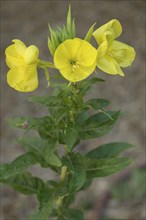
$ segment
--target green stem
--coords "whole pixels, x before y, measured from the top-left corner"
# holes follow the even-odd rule
[[[40,60],[39,58],[38,63],[38,67],[43,68],[55,68],[56,70],[56,68],[53,63],[43,60]]]
[[[61,181],[64,181],[66,176],[67,170],[67,166],[63,166],[61,169],[61,173],[60,177]]]

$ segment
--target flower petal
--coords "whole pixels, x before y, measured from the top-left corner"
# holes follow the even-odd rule
[[[20,40],[16,39],[12,40],[12,42],[14,42],[15,47],[17,52],[18,52],[21,57],[24,57],[25,52],[27,48],[25,44]]]
[[[39,51],[37,47],[33,45],[32,45],[28,47],[25,52],[24,56],[24,60],[26,64],[33,64],[37,63],[38,59]]]
[[[5,51],[6,57],[6,62],[9,68],[13,68],[24,65],[23,57],[26,50],[26,46],[25,45],[22,41],[18,40],[13,40],[14,44],[9,46],[10,47],[7,47]]]
[[[98,44],[99,44],[104,40],[103,38],[103,34],[108,31],[109,33],[110,31],[113,39],[114,39],[118,37],[122,32],[122,27],[120,23],[117,19],[113,19],[107,23],[103,25],[95,31],[94,30],[93,35]]]
[[[105,56],[101,58],[98,60],[97,59],[97,64],[98,68],[105,72],[109,74],[115,75],[118,74],[122,76],[124,76],[124,74],[121,69],[117,62],[111,57],[107,55],[105,55]]]
[[[131,64],[135,58],[136,53],[135,52],[134,48],[128,45],[118,41],[113,41],[113,42],[108,50],[108,54],[109,54],[118,62],[121,67],[126,67],[130,65],[131,65]]]
[[[30,66],[22,67],[17,67],[10,70],[7,75],[7,81],[10,86],[16,90],[22,92],[29,92],[35,90],[38,86],[38,78],[36,65],[28,65]]]
[[[106,53],[108,49],[108,43],[106,40],[102,42],[97,49],[97,60],[102,57],[105,56]]]
[[[74,72],[73,70],[71,66],[72,65],[67,65],[60,69],[60,71],[64,78],[71,82],[75,82],[80,81],[86,78],[90,75],[91,75],[94,70],[95,70],[96,64],[95,62],[93,65],[88,67],[80,66],[78,68],[74,69]]]
[[[19,54],[16,49],[15,46],[16,45],[12,45],[8,47],[7,47],[5,51],[6,57],[6,61],[7,65],[9,68],[13,68],[24,65],[23,59],[19,56]]]
[[[84,66],[90,66],[94,64],[97,57],[97,51],[91,44],[86,41],[82,40],[82,42],[75,56],[75,60],[77,60],[79,64],[83,65]]]
[[[69,64],[69,63],[75,56],[81,44],[81,40],[80,40],[76,38],[75,39],[71,40],[73,39],[66,40],[58,46],[58,47],[55,52],[54,57],[54,61],[55,65],[58,69],[63,67],[67,64]]]

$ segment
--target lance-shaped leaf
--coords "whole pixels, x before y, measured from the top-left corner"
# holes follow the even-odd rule
[[[78,83],[78,88],[80,91],[80,95],[82,95],[82,96],[86,94],[92,86],[93,85],[99,82],[104,82],[105,80],[95,77],[92,78],[88,80],[84,80]]]
[[[20,139],[19,138],[19,143],[21,143],[28,152],[34,152],[32,153],[36,154],[42,158],[48,163],[54,166],[61,166],[61,162],[60,160],[55,153],[54,153],[56,149],[55,144],[56,144],[56,140],[53,140],[47,141],[37,137],[29,138],[31,137],[24,137]]]
[[[56,138],[60,130],[60,128],[56,127],[56,125],[54,121],[54,118],[50,116],[45,116],[43,117],[38,118],[36,117],[22,117],[16,118],[9,120],[10,125],[14,127],[23,128],[21,129],[26,129],[27,131],[31,129],[38,131],[39,135],[44,139],[49,139]],[[27,124],[27,129],[26,126],[26,122]]]
[[[68,159],[67,157],[63,157],[63,165],[67,166],[68,170],[69,174],[70,172],[70,178],[71,176],[69,183],[70,181],[69,188],[70,186],[70,191],[78,191],[84,184],[86,177],[86,172],[84,163],[84,159],[83,156],[78,153],[71,155]]]
[[[96,110],[102,109],[110,104],[110,101],[103,99],[91,99],[85,103],[87,106],[91,107]]]
[[[97,159],[87,158],[86,160],[86,164],[87,178],[102,177],[110,175],[114,173],[123,169],[131,163],[131,159],[127,158],[113,158],[101,159]]]
[[[116,157],[122,152],[134,146],[128,143],[122,142],[113,142],[115,143],[110,143],[102,145],[92,150],[86,154],[88,157],[97,159],[110,158]]]
[[[66,129],[66,140],[67,150],[70,152],[75,144],[78,140],[79,138],[78,137],[78,133],[77,128],[75,128],[72,124],[68,124],[67,128]]]
[[[30,102],[42,105],[47,106],[55,107],[58,103],[58,100],[56,96],[32,96],[34,97],[29,97],[28,100]]]
[[[22,172],[23,172],[30,166],[38,163],[37,159],[33,153],[27,153],[23,155],[22,155],[15,159],[12,163],[8,164],[1,165],[1,180],[4,180],[8,178],[16,175]]]
[[[50,147],[50,148],[46,150],[46,155],[45,153],[44,157],[46,161],[47,162],[52,165],[55,166],[60,167],[62,164],[60,160],[54,152],[54,148],[52,147]]]
[[[110,111],[106,112],[98,113],[92,116],[86,120],[82,126],[82,129],[80,133],[80,137],[83,139],[87,139],[96,138],[101,136],[105,134],[111,130],[115,123],[118,117],[119,117],[120,111]]]
[[[15,190],[20,192],[24,194],[37,194],[39,190],[45,187],[47,187],[47,186],[41,179],[37,177],[33,177],[29,172],[24,172],[17,174],[14,176],[12,176],[3,181],[2,182],[9,185],[15,189]]]

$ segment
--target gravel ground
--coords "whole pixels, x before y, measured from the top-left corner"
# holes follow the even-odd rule
[[[81,143],[80,150],[86,150],[102,143],[113,141],[123,140],[134,144],[136,147],[130,154],[134,159],[135,166],[145,161],[144,144],[144,132],[145,98],[144,94],[145,90],[145,1],[138,0],[136,1],[128,0],[130,1],[114,1],[110,0],[102,1],[61,1],[32,1],[5,1],[1,1],[1,53],[2,57],[1,62],[1,156],[1,162],[10,162],[23,152],[16,142],[16,139],[22,135],[21,131],[10,128],[7,123],[7,119],[14,116],[31,115],[41,115],[45,114],[45,110],[41,110],[26,102],[27,96],[39,94],[43,95],[47,93],[45,78],[43,74],[39,73],[40,84],[38,90],[32,93],[23,94],[15,91],[8,86],[6,82],[6,78],[7,68],[4,59],[4,51],[7,46],[11,44],[11,40],[17,38],[22,40],[28,45],[35,44],[40,50],[40,58],[47,60],[51,60],[47,45],[48,28],[48,22],[53,26],[58,26],[64,24],[69,2],[72,6],[72,13],[75,18],[78,36],[84,37],[89,27],[96,22],[98,27],[116,17],[121,23],[123,27],[123,32],[119,40],[131,45],[135,48],[137,55],[132,67],[125,69],[125,77],[107,75],[99,71],[99,76],[107,81],[104,85],[98,85],[93,91],[91,95],[96,97],[108,99],[112,101],[111,109],[122,109],[123,114],[114,129],[104,137],[99,138],[98,140],[90,141],[84,147]],[[34,197],[27,197],[17,193],[7,186],[1,186],[2,209],[1,220],[24,220],[33,210],[35,203]],[[108,188],[110,179],[105,179],[94,182],[90,190],[81,197],[85,200],[95,201],[97,196],[97,186],[100,190]],[[131,214],[135,209],[139,209],[139,207],[133,209],[124,207],[120,204],[115,207],[117,211],[113,217],[118,218],[130,219]],[[42,177],[47,178],[44,170],[38,168],[35,172]],[[137,215],[137,220],[144,219],[141,212]],[[142,202],[141,209],[143,210],[144,204]],[[89,213],[88,219],[92,220]],[[90,213],[93,212],[93,206]]]

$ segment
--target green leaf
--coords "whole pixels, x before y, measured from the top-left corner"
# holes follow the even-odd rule
[[[83,111],[77,115],[76,120],[76,124],[80,126],[89,118],[89,115],[87,111]]]
[[[33,137],[33,138],[28,137],[24,137],[20,139],[19,138],[19,143],[21,143],[28,152],[32,152],[43,158],[46,162],[54,166],[58,166],[57,167],[61,166],[61,162],[57,156],[54,152],[56,148],[55,146],[56,142],[56,140],[50,140],[49,142],[40,138]]]
[[[99,146],[99,147],[92,150],[86,154],[88,157],[98,159],[108,158],[112,158],[117,156],[122,152],[134,146],[128,143],[122,142],[112,142],[114,143],[110,143]]]
[[[84,159],[83,156],[78,153],[74,154],[71,154],[69,158],[65,157],[64,156],[62,161],[63,165],[64,165],[68,167],[68,171],[70,172],[70,186],[69,186],[71,191],[77,191],[83,186],[86,179],[86,172],[84,163]]]
[[[90,108],[90,105],[93,109],[98,110],[103,108],[109,105],[110,103],[110,101],[103,99],[91,99],[84,104],[88,105]]]
[[[121,170],[127,166],[131,163],[131,159],[127,158],[114,158],[100,159],[96,160],[98,159],[87,158],[86,161],[87,178],[102,177],[110,175],[116,172]]]
[[[8,164],[1,165],[1,180],[4,180],[8,178],[16,175],[22,172],[23,172],[30,166],[38,163],[37,159],[36,158],[33,153],[28,153],[23,155],[22,155],[15,159],[12,163]]]
[[[48,199],[52,198],[56,198],[54,197],[55,195],[55,191],[53,187],[49,185],[51,185],[52,184],[48,184],[48,180],[46,184],[49,186],[47,187],[42,188],[38,191],[37,196],[37,198],[39,202],[41,207],[46,203],[48,202]]]
[[[80,190],[85,190],[89,187],[90,187],[92,183],[92,179],[86,179],[84,184]]]
[[[54,148],[52,148],[54,147],[50,148],[47,150],[45,156],[44,154],[45,161],[52,165],[53,166],[55,166],[60,167],[62,164],[60,160],[54,152]]]
[[[105,80],[95,77],[92,78],[88,80],[85,80],[78,83],[78,88],[80,91],[80,95],[82,95],[82,96],[86,94],[92,86],[94,84],[100,82],[104,82]]]
[[[36,130],[37,130],[40,125],[46,121],[47,124],[49,117],[45,116],[47,117],[39,117],[41,118],[33,117],[18,117],[9,119],[8,122],[10,125],[11,126],[15,128],[19,128],[26,129],[28,130],[32,128]]]
[[[43,117],[23,117],[11,119],[9,122],[13,127],[20,127],[21,124],[21,128],[25,128],[22,125],[27,122],[27,130],[32,129],[38,131],[39,135],[44,139],[53,139],[51,138],[57,139],[59,133],[62,129],[57,127],[54,120],[56,119],[52,116],[45,116]]]
[[[49,145],[48,143],[49,142],[38,137],[29,137],[25,136],[21,138],[18,141],[18,143],[22,144],[22,145],[26,151],[31,152],[36,152],[40,155],[43,156],[45,151],[46,151],[46,147],[47,149]]]
[[[65,220],[67,219],[68,220],[84,220],[84,217],[82,211],[81,211],[77,209],[73,209],[69,208],[70,209],[65,209],[63,213],[63,216],[66,217]]]
[[[29,117],[18,117],[14,118],[10,118],[8,121],[9,125],[14,128],[17,128],[28,129],[29,127],[28,121]]]
[[[17,191],[18,191],[24,194],[35,194],[41,189],[45,187],[46,185],[40,178],[36,177],[32,177],[32,175],[28,172],[23,172],[18,174],[17,174],[14,176],[12,176],[3,181],[3,183],[10,185]]]
[[[29,97],[28,100],[30,102],[40,104],[46,106],[52,106],[52,107],[57,105],[58,101],[57,102],[57,97],[55,96],[32,96],[34,97]]]
[[[92,35],[94,28],[94,27],[96,24],[95,22],[88,31],[84,39],[85,41],[90,42],[91,40]]]
[[[111,130],[119,116],[120,115],[120,111],[110,111],[103,113],[98,113],[94,115],[93,115],[86,120],[82,126],[82,131],[80,133],[80,137],[83,139],[90,139],[99,137],[107,133]]]
[[[49,200],[43,205],[44,206],[40,208],[36,210],[36,211],[33,215],[28,218],[28,220],[48,220],[48,218],[50,215],[52,211],[53,207],[53,202],[54,202],[52,197],[47,199]]]
[[[70,152],[75,144],[78,140],[78,133],[76,128],[71,125],[68,125],[66,129],[66,140],[67,150]]]

